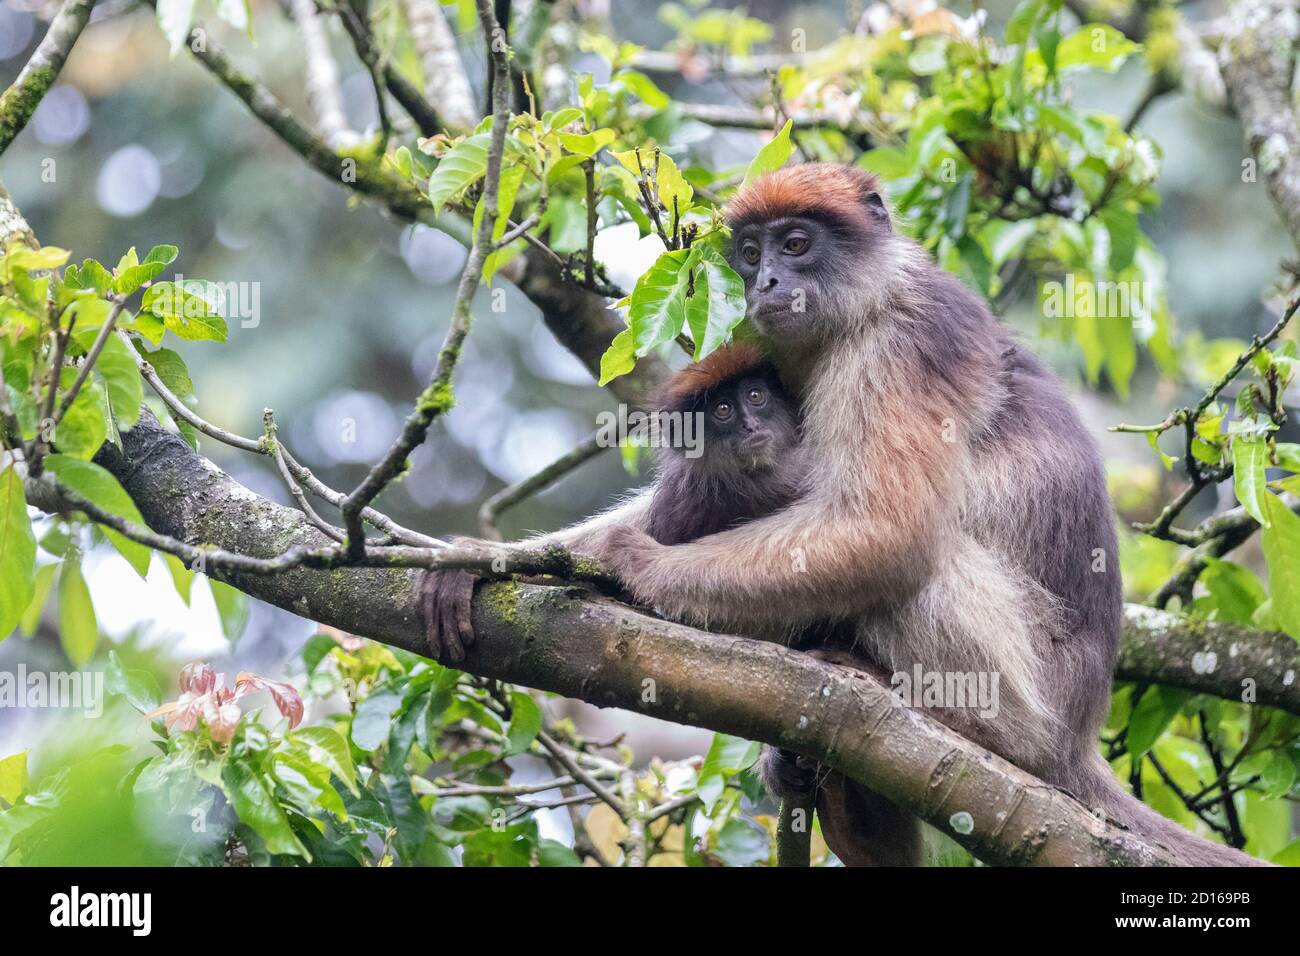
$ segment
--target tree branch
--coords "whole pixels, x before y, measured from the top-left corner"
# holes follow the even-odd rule
[[[297,23],[303,38],[307,98],[317,118],[317,126],[326,144],[333,149],[345,148],[355,145],[359,138],[349,125],[343,105],[337,64],[331,51],[324,18],[318,11],[314,0],[287,0],[290,15]]]
[[[209,30],[196,21],[192,27],[187,47],[195,58],[246,105],[248,109],[287,145],[323,176],[377,200],[401,218],[414,221],[432,217],[432,210],[425,197],[413,186],[385,167],[380,160],[370,161],[352,156],[340,156],[322,139],[302,124],[261,81],[237,69]],[[146,0],[152,5],[157,0]]]
[[[1242,123],[1250,150],[1257,159],[1272,198],[1296,246],[1300,249],[1300,131],[1292,91],[1297,43],[1300,39],[1300,17],[1292,0],[1240,0],[1229,13],[1219,57],[1230,102]]]
[[[439,104],[439,112],[452,134],[465,133],[476,127],[478,117],[475,111],[472,89],[453,35],[438,0],[402,0],[401,5],[406,17],[413,43],[419,55],[427,98]]]
[[[4,152],[19,133],[23,130],[46,93],[54,83],[74,45],[89,19],[96,0],[66,0],[52,21],[46,35],[11,86],[0,97],[0,153]]]
[[[1120,679],[1163,684],[1227,698],[1278,707],[1294,714],[1300,714],[1300,643],[1286,634],[1263,632],[1237,624],[1197,620],[1139,605],[1127,605],[1116,675]]]
[[[486,260],[494,248],[493,233],[498,217],[498,195],[505,141],[510,120],[508,50],[498,37],[499,28],[489,0],[476,0],[480,18],[490,51],[490,66],[497,80],[493,100],[493,121],[482,196],[483,214],[459,282],[448,332],[441,348],[431,380],[419,397],[400,434],[382,458],[343,502],[340,509],[346,532],[348,553],[355,557],[364,553],[366,545],[361,513],[405,467],[408,455],[423,442],[433,421],[453,405],[452,380],[472,318],[471,308],[473,296],[481,281]]]
[[[499,582],[480,586],[473,609],[477,640],[463,666],[470,673],[576,697],[601,706],[618,706],[794,749],[859,780],[948,833],[982,859],[992,863],[1058,865],[1164,864],[1178,862],[1165,851],[1100,821],[1070,797],[1032,777],[917,712],[897,707],[888,687],[771,643],[702,632],[647,616],[586,589]],[[299,511],[276,505],[244,489],[147,416],[123,437],[123,450],[107,445],[99,459],[123,484],[151,526],[161,533],[249,554],[276,555],[289,547],[331,544]],[[312,619],[419,653],[424,649],[413,571],[365,568],[327,571],[296,567],[274,576],[226,573],[221,576],[253,596]],[[1169,665],[1199,649],[1205,632],[1196,624],[1194,641],[1171,615],[1156,624],[1162,647],[1152,668],[1166,668],[1171,681],[1207,682],[1209,677]],[[657,703],[645,705],[645,679],[655,680]],[[1136,678],[1144,656],[1136,653],[1124,676]],[[1143,640],[1141,622],[1133,623],[1125,640]],[[1289,692],[1278,686],[1270,691],[1280,703]]]

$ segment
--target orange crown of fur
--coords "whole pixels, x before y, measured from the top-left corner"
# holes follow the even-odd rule
[[[684,410],[693,405],[698,396],[741,376],[758,374],[764,372],[768,359],[758,347],[749,343],[734,342],[715,351],[699,362],[688,365],[669,379],[657,393],[656,407],[661,411]]]
[[[878,177],[855,167],[829,163],[808,163],[782,168],[762,175],[740,190],[728,205],[725,214],[728,225],[735,229],[752,222],[765,222],[777,218],[801,215],[834,220],[859,229],[869,226],[868,198],[881,189]]]

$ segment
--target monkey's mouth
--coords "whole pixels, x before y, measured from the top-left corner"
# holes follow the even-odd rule
[[[766,334],[779,333],[790,328],[799,318],[789,303],[777,302],[765,300],[757,303],[749,310],[749,316],[760,332]]]
[[[755,303],[750,310],[750,317],[757,321],[778,317],[783,317],[792,314],[792,308],[789,303],[777,302],[767,299]]]
[[[762,434],[749,437],[743,444],[741,450],[747,459],[750,470],[755,470],[767,467],[772,464],[771,443],[770,435]]]

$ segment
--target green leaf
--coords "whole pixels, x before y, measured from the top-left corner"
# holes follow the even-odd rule
[[[150,312],[142,311],[133,317],[120,319],[117,325],[123,330],[129,332],[136,332],[146,340],[155,346],[161,343],[165,335],[166,325],[162,319]]]
[[[35,584],[35,562],[36,546],[27,511],[23,481],[15,466],[11,465],[0,472],[0,641],[12,633],[33,597]]]
[[[1047,69],[1049,77],[1055,77],[1057,68],[1056,55],[1061,39],[1061,34],[1055,26],[1045,23],[1041,23],[1034,28],[1034,36],[1040,54]]]
[[[616,81],[620,83],[630,92],[653,110],[662,110],[668,107],[672,99],[665,93],[645,74],[634,70],[624,69],[617,74]]]
[[[62,453],[88,460],[99,450],[108,434],[106,401],[103,389],[97,382],[91,382],[83,387],[55,430],[54,440],[56,445]]]
[[[1130,717],[1125,741],[1128,751],[1135,760],[1145,755],[1161,735],[1177,713],[1186,699],[1191,696],[1189,692],[1161,686],[1153,686],[1146,691],[1134,707]]]
[[[92,659],[99,639],[99,631],[90,594],[82,573],[79,560],[69,559],[63,562],[59,580],[58,595],[58,612],[61,644],[68,659],[76,667],[81,668]]]
[[[233,643],[242,635],[248,621],[248,598],[244,593],[224,582],[209,578],[209,585],[219,616],[225,638]]]
[[[47,457],[46,466],[60,482],[78,495],[105,510],[143,527],[148,527],[134,502],[112,474],[95,463],[62,454],[54,454]],[[146,546],[130,539],[113,529],[101,526],[105,535],[142,578],[147,575],[152,551]]]
[[[310,855],[294,834],[288,818],[259,773],[238,761],[230,761],[222,772],[222,789],[239,819],[253,829],[266,845],[268,851],[275,854],[298,855],[310,860]]]
[[[770,845],[767,831],[750,821],[738,817],[734,817],[725,823],[718,835],[714,851],[725,864],[732,867],[752,866],[767,862],[770,856]]]
[[[1114,273],[1120,272],[1132,265],[1137,251],[1139,232],[1137,215],[1129,210],[1114,206],[1104,209],[1099,216],[1107,229],[1110,237],[1109,260],[1109,268]]]
[[[213,284],[198,280],[185,280],[182,284],[168,281],[154,284],[146,292],[142,301],[142,310],[150,312],[163,320],[165,326],[180,338],[192,341],[227,341],[227,323],[216,307],[221,299],[219,291]]]
[[[1103,347],[1106,367],[1111,383],[1122,400],[1128,398],[1131,377],[1136,368],[1137,362],[1136,346],[1133,339],[1131,319],[1121,316],[1103,316],[1096,320],[1098,334]]]
[[[8,255],[8,263],[11,269],[20,269],[28,271],[47,270],[57,269],[65,264],[70,256],[69,250],[51,246],[45,246],[38,249],[34,249],[27,247],[21,247],[11,250]]]
[[[131,348],[118,336],[111,334],[105,341],[93,371],[104,383],[114,417],[121,427],[130,429],[138,419],[143,399],[143,389],[141,377]],[[88,353],[98,334],[98,329],[83,329],[74,334],[74,338]]]
[[[65,273],[65,281],[69,286],[82,289],[92,289],[100,296],[106,295],[112,288],[113,277],[103,265],[94,259],[84,259],[79,269],[74,266],[69,266]]]
[[[712,245],[700,246],[699,266],[695,273],[693,294],[686,300],[686,321],[695,344],[694,360],[699,361],[724,344],[729,338],[733,330],[744,320],[747,309],[743,279],[731,269],[724,256]]]
[[[497,242],[503,236],[508,226],[510,214],[514,207],[516,196],[522,183],[526,170],[521,164],[504,169],[500,177],[498,187],[498,210],[492,233],[492,239]],[[491,253],[486,258],[483,268],[482,279],[484,283],[490,282],[497,269],[516,253],[514,249],[503,249]],[[474,231],[476,236],[485,210],[481,197],[476,206],[473,222]]]
[[[791,137],[792,120],[787,120],[781,130],[767,143],[763,146],[747,168],[741,188],[748,186],[752,181],[765,173],[781,168],[793,153],[794,147]]]
[[[129,669],[123,664],[115,650],[110,650],[109,655],[109,664],[105,672],[105,687],[108,693],[125,697],[132,707],[141,713],[148,713],[156,709],[161,701],[161,692],[156,680],[149,671],[140,669]]]
[[[1233,562],[1207,555],[1203,558],[1207,564],[1197,580],[1208,591],[1205,597],[1196,600],[1196,611],[1214,611],[1215,619],[1249,625],[1256,610],[1266,598],[1266,591],[1261,581],[1252,571]]]
[[[165,269],[165,264],[159,260],[140,264],[132,265],[124,269],[120,269],[114,277],[112,287],[114,292],[124,295],[129,295],[133,293],[146,283],[151,281]]]
[[[402,701],[401,689],[391,684],[384,684],[372,690],[369,696],[356,707],[351,729],[351,740],[358,748],[366,752],[373,752],[388,738],[391,717]]]
[[[1268,460],[1268,444],[1263,438],[1240,433],[1233,436],[1232,445],[1234,493],[1249,515],[1266,528],[1270,523],[1264,498],[1271,496],[1267,490],[1266,471]]]
[[[600,374],[598,385],[602,387],[612,380],[632,371],[635,366],[635,342],[631,329],[625,329],[615,336],[607,350],[601,355]]]
[[[963,234],[956,245],[960,266],[959,276],[984,297],[989,298],[994,270],[982,244],[970,234]]]
[[[1269,584],[1273,613],[1279,627],[1300,641],[1300,520],[1279,497],[1266,493],[1262,498],[1268,523],[1261,532],[1262,546],[1269,574]]]
[[[29,638],[35,634],[40,623],[40,619],[54,582],[59,563],[55,562],[42,565],[36,571],[33,596],[19,622],[19,628],[22,635]]]
[[[542,713],[536,702],[527,693],[520,691],[513,691],[510,698],[512,713],[511,720],[506,734],[507,746],[502,753],[509,755],[525,753],[542,728]]]
[[[290,732],[289,738],[292,742],[304,745],[310,759],[326,767],[343,782],[354,794],[358,793],[356,778],[356,769],[347,742],[340,733],[330,727],[319,726],[315,727],[303,727]]]
[[[548,839],[540,839],[537,845],[538,864],[542,867],[579,867],[583,865],[580,858],[572,849],[560,842]]]
[[[17,803],[24,791],[27,783],[27,751],[22,751],[0,760],[0,799],[12,807]]]
[[[750,767],[756,762],[761,751],[760,745],[735,736],[720,733],[715,735],[698,775],[697,791],[707,813],[712,813],[713,808],[725,788],[725,779]]]
[[[175,351],[165,348],[159,348],[152,351],[141,348],[142,357],[151,365],[165,386],[182,400],[194,399],[194,386],[186,365],[182,357]]]
[[[543,116],[544,125],[549,129],[559,130],[583,118],[583,110],[577,107],[566,107],[552,113],[548,113]]]
[[[613,129],[602,128],[586,134],[558,133],[558,138],[565,149],[572,153],[589,158],[594,156],[603,148],[616,140],[617,134]]]
[[[144,263],[149,263],[160,262],[165,266],[170,264],[177,258],[179,251],[178,247],[168,244],[160,244],[152,247],[150,251],[144,259]]]
[[[1270,762],[1262,769],[1260,776],[1260,786],[1269,797],[1279,798],[1289,793],[1297,780],[1297,768],[1290,755],[1283,751],[1272,751]]]
[[[675,210],[679,217],[684,216],[691,207],[694,193],[693,189],[683,176],[674,161],[665,153],[653,147],[643,147],[639,149],[613,153],[616,160],[635,177],[640,178],[643,171],[647,178],[652,178],[659,202],[668,213],[668,220],[664,224],[666,230],[672,227],[671,217]]]
[[[273,775],[290,800],[301,812],[315,816],[314,811],[319,807],[327,810],[340,820],[346,820],[348,816],[345,804],[331,782],[329,772],[297,753],[290,751],[280,751],[275,754],[273,770]]]
[[[1073,68],[1090,68],[1113,72],[1123,63],[1126,58],[1142,48],[1109,24],[1092,23],[1083,25],[1060,43],[1056,53],[1056,66],[1058,71],[1063,72]]]
[[[428,194],[437,215],[449,200],[485,175],[491,139],[491,131],[471,135],[458,144],[440,160],[429,180]]]
[[[1043,0],[1021,0],[1013,12],[1008,21],[1005,33],[1005,41],[1007,45],[1024,44],[1029,37],[1031,30],[1042,11]]]
[[[680,333],[685,321],[685,295],[694,257],[700,254],[692,250],[681,249],[665,251],[638,281],[629,299],[629,326],[635,341],[635,351],[638,356],[643,356]]]
[[[171,554],[164,554],[163,557],[174,584],[176,591],[186,605],[190,605],[194,574],[179,557]]]

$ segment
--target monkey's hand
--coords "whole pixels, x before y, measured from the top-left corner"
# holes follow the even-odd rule
[[[420,582],[419,603],[425,626],[429,656],[443,662],[459,662],[464,658],[466,648],[474,642],[471,612],[474,589],[479,580],[475,574],[461,570],[432,570],[425,572]],[[471,539],[452,539],[453,546],[470,545],[474,543]]]
[[[819,765],[817,761],[782,748],[765,747],[760,763],[759,772],[766,788],[770,794],[779,799],[806,803],[813,795],[817,788],[819,773]]]
[[[668,549],[644,531],[629,525],[619,525],[608,529],[600,543],[592,548],[592,555],[618,576],[627,590],[638,602],[648,605],[656,604],[656,589],[649,573],[657,557]]]

